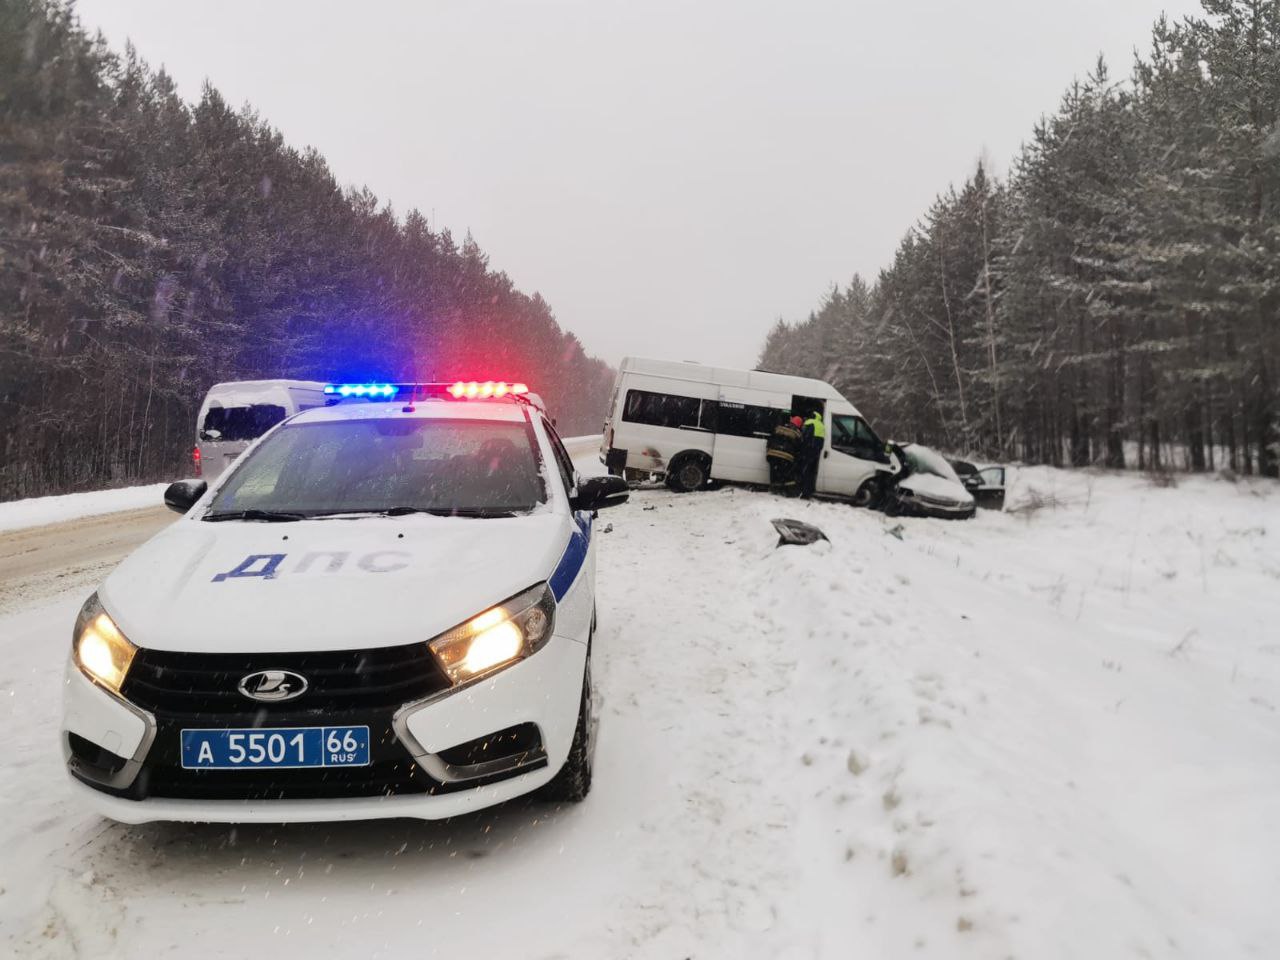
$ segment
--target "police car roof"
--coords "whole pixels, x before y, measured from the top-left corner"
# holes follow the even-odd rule
[[[464,400],[429,398],[416,400],[411,405],[402,400],[386,401],[374,401],[358,399],[344,400],[322,407],[317,407],[303,412],[291,419],[290,423],[314,423],[353,420],[415,418],[422,419],[455,419],[521,422],[525,419],[525,403],[511,399],[472,399]]]

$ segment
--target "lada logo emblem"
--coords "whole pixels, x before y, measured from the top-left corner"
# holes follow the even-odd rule
[[[243,695],[251,699],[264,702],[277,702],[291,700],[303,694],[309,686],[307,680],[299,674],[284,670],[262,670],[244,676],[240,681],[238,688]]]

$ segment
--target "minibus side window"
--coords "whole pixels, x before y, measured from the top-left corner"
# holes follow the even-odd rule
[[[627,391],[622,420],[629,422],[665,427],[698,427],[700,409],[702,401],[696,398],[633,389]]]
[[[783,418],[786,412],[774,408],[720,401],[715,422],[715,433],[744,437],[769,437],[773,429]]]

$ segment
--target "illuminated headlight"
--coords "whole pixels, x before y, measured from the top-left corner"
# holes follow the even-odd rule
[[[509,665],[537,651],[552,635],[555,613],[555,599],[548,585],[541,583],[486,611],[430,641],[428,647],[453,685],[463,684]]]
[[[119,693],[137,649],[122,633],[103,608],[95,592],[84,604],[77,619],[73,635],[73,659],[83,673],[114,693]]]

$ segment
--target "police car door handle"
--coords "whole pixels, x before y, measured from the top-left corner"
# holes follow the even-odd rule
[[[824,459],[828,457],[829,457],[830,451],[824,449],[823,453],[823,457]]]

